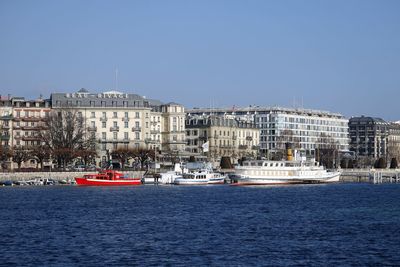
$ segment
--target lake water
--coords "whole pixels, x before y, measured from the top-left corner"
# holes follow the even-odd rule
[[[263,187],[212,186],[176,186],[96,187],[60,186],[46,187],[0,187],[0,236],[1,266],[291,266],[371,266],[400,265],[400,184],[373,185],[369,184],[334,184],[330,185],[302,185]]]

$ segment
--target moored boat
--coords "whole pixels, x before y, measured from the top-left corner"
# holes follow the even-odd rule
[[[242,166],[236,167],[236,185],[257,185],[280,184],[290,184],[321,183],[338,182],[341,173],[337,171],[329,172],[321,166],[314,162],[274,161],[256,160],[244,162]]]
[[[92,186],[123,186],[138,185],[142,184],[141,179],[139,178],[131,178],[123,177],[125,176],[121,173],[114,170],[107,170],[100,172],[97,174],[89,174],[85,175],[82,177],[77,177],[75,178],[77,185]]]
[[[283,184],[296,184],[319,183],[325,183],[338,182],[341,174],[339,171],[335,171],[329,172],[314,159],[308,160],[303,156],[296,156],[293,161],[293,158],[291,146],[288,142],[287,147],[287,160],[283,161],[254,160],[244,161],[241,166],[237,166],[235,169],[236,171],[233,183],[239,185],[260,185]]]
[[[225,183],[225,180],[226,176],[219,173],[208,170],[199,170],[199,171],[188,173],[183,173],[181,177],[178,177],[174,179],[174,184],[177,185],[198,185],[217,184],[221,184]]]

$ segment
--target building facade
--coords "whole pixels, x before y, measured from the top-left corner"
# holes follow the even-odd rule
[[[187,152],[195,154],[203,154],[207,156],[208,160],[216,162],[219,161],[222,156],[229,156],[234,161],[247,156],[255,156],[258,154],[259,146],[259,130],[253,122],[243,121],[237,119],[227,118],[222,116],[208,115],[193,115],[186,118],[186,138],[187,142],[186,147]],[[203,153],[202,147],[208,141],[208,153]]]
[[[98,150],[102,162],[108,160],[111,152],[119,148],[144,148],[162,151],[169,150],[184,151],[185,147],[184,138],[181,133],[184,133],[184,107],[175,103],[164,104],[157,100],[150,99],[134,94],[128,94],[116,91],[111,91],[100,93],[89,93],[86,89],[82,89],[75,93],[53,93],[51,97],[52,109],[71,109],[77,112],[83,119],[89,132],[98,140]]]
[[[308,156],[315,156],[316,149],[329,146],[337,150],[345,151],[349,149],[348,128],[348,120],[339,114],[324,111],[301,109],[292,109],[276,107],[271,108],[265,107],[249,107],[245,108],[225,109],[192,109],[187,111],[189,116],[214,114],[228,118],[235,118],[246,121],[254,122],[260,131],[259,138],[260,151],[262,155],[268,156],[281,151],[285,148],[285,143],[289,142],[294,144],[297,149],[304,150]]]
[[[387,156],[387,152],[389,136],[389,123],[380,118],[377,118],[361,116],[362,117],[354,117],[350,118],[349,122],[350,142],[350,150],[355,152],[358,157],[367,157],[371,158],[376,159]]]

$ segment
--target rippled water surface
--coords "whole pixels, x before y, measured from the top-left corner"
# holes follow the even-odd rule
[[[317,185],[266,187],[209,186],[173,186],[97,187],[58,186],[50,187],[0,187],[0,265],[5,266],[165,266],[289,266],[293,265],[314,266],[365,266],[400,265],[400,184],[375,185],[367,184],[335,184],[331,185]]]

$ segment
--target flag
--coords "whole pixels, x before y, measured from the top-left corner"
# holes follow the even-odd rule
[[[203,152],[208,152],[209,150],[209,141],[208,141],[202,145]]]

